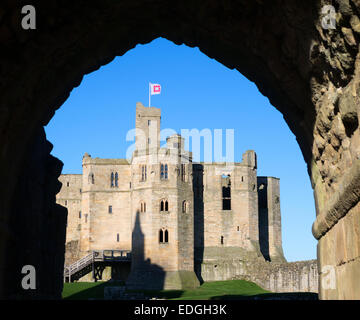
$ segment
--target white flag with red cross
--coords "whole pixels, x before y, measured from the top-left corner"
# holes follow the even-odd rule
[[[152,95],[160,94],[161,92],[161,85],[159,84],[154,84],[150,83],[151,92],[149,93]]]

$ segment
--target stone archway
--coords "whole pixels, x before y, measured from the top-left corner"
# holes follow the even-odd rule
[[[39,270],[46,270],[38,280],[38,290],[27,295],[32,296],[59,297],[61,292],[65,225],[65,211],[55,205],[55,195],[60,187],[57,179],[62,166],[61,162],[50,156],[51,146],[46,140],[42,128],[66,99],[73,88],[80,84],[83,75],[93,71],[140,43],[146,43],[160,36],[179,44],[199,47],[201,51],[230,68],[235,68],[250,80],[255,82],[260,90],[282,114],[296,137],[308,167],[316,202],[317,217],[313,227],[313,234],[318,240],[318,258],[320,267],[330,266],[337,278],[337,286],[320,286],[320,297],[324,299],[360,298],[360,285],[353,280],[360,276],[360,161],[360,138],[358,124],[360,85],[360,61],[359,52],[360,30],[360,0],[312,1],[283,0],[263,1],[217,1],[185,0],[180,2],[136,0],[124,3],[112,0],[63,3],[57,1],[33,0],[37,12],[37,30],[25,30],[21,28],[21,5],[12,1],[3,1],[0,6],[0,93],[0,177],[1,181],[0,206],[0,296],[17,296],[22,294],[19,288],[21,265],[34,263]],[[335,30],[322,28],[320,12],[324,4],[333,4],[337,12],[337,24]],[[329,279],[327,270],[321,277],[321,281]],[[18,276],[8,277],[9,272]]]

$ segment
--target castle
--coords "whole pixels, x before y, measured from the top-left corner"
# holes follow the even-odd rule
[[[160,147],[160,128],[161,110],[154,107],[145,107],[140,103],[136,104],[136,124],[135,147],[131,160],[93,158],[87,153],[82,157],[83,174],[61,174],[62,189],[57,196],[57,203],[68,208],[67,243],[77,242],[79,258],[94,250],[119,249],[131,251],[131,270],[126,277],[127,285],[132,288],[163,289],[179,289],[198,286],[199,281],[225,280],[242,273],[242,265],[237,262],[252,259],[276,262],[286,262],[282,248],[279,179],[272,177],[257,177],[257,157],[254,151],[245,151],[241,163],[235,163],[230,167],[225,163],[192,163],[192,153],[184,149],[184,140],[178,133],[167,138],[165,147]]]

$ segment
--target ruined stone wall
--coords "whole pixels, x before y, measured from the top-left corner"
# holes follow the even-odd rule
[[[316,260],[311,260],[307,261],[301,261],[286,263],[259,262],[253,265],[247,264],[248,275],[248,279],[258,284],[265,289],[274,292],[318,292],[318,288],[319,278],[317,262]]]
[[[195,212],[196,220],[195,229],[199,228],[204,230],[203,236],[198,233],[199,237],[203,237],[203,247],[241,247],[250,250],[254,249],[253,244],[250,240],[258,241],[257,208],[256,170],[248,166],[241,163],[237,163],[230,169],[224,165],[215,163],[213,164],[203,164],[203,202],[198,208],[204,212]],[[223,174],[230,174],[231,192],[231,210],[223,210],[222,177]],[[194,241],[199,242],[199,240]]]
[[[82,182],[82,174],[64,174],[59,177],[59,181],[62,183],[62,187],[60,191],[56,196],[56,203],[68,209],[68,214],[66,230],[66,242],[78,240],[80,239],[81,221],[81,214]]]
[[[79,240],[70,240],[72,241],[67,241],[65,247],[65,266],[71,265],[73,263],[80,259],[80,251]]]
[[[206,281],[221,281],[238,279],[242,279],[254,282],[265,289],[274,292],[318,292],[318,286],[319,278],[317,260],[302,261],[287,263],[275,263],[266,261],[260,257],[244,252],[238,251],[228,252],[226,260],[219,252],[219,257],[215,262],[207,261],[201,266],[202,274],[202,278]]]
[[[270,177],[258,177],[259,211],[259,221],[260,243],[260,249],[266,260],[273,261],[285,261],[282,246],[282,233],[281,222],[280,199],[280,181],[278,178]]]

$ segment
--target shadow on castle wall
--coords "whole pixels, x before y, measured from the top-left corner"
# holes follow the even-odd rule
[[[193,193],[194,215],[194,271],[200,282],[200,284],[205,283],[201,274],[201,266],[203,262],[204,254],[204,212],[203,189],[203,165],[199,164],[193,164]]]
[[[152,264],[149,258],[145,260],[145,243],[144,234],[141,229],[140,217],[140,213],[138,210],[136,214],[134,226],[132,233],[132,258],[131,269],[130,274],[126,282],[127,288],[133,290],[145,290],[150,289],[161,290],[164,288],[166,272],[159,266],[155,264]]]
[[[258,200],[259,222],[259,242],[260,250],[262,254],[266,261],[271,261],[270,257],[269,246],[269,223],[268,214],[269,214],[267,205],[268,201],[267,190],[267,184],[261,182],[258,192]]]

